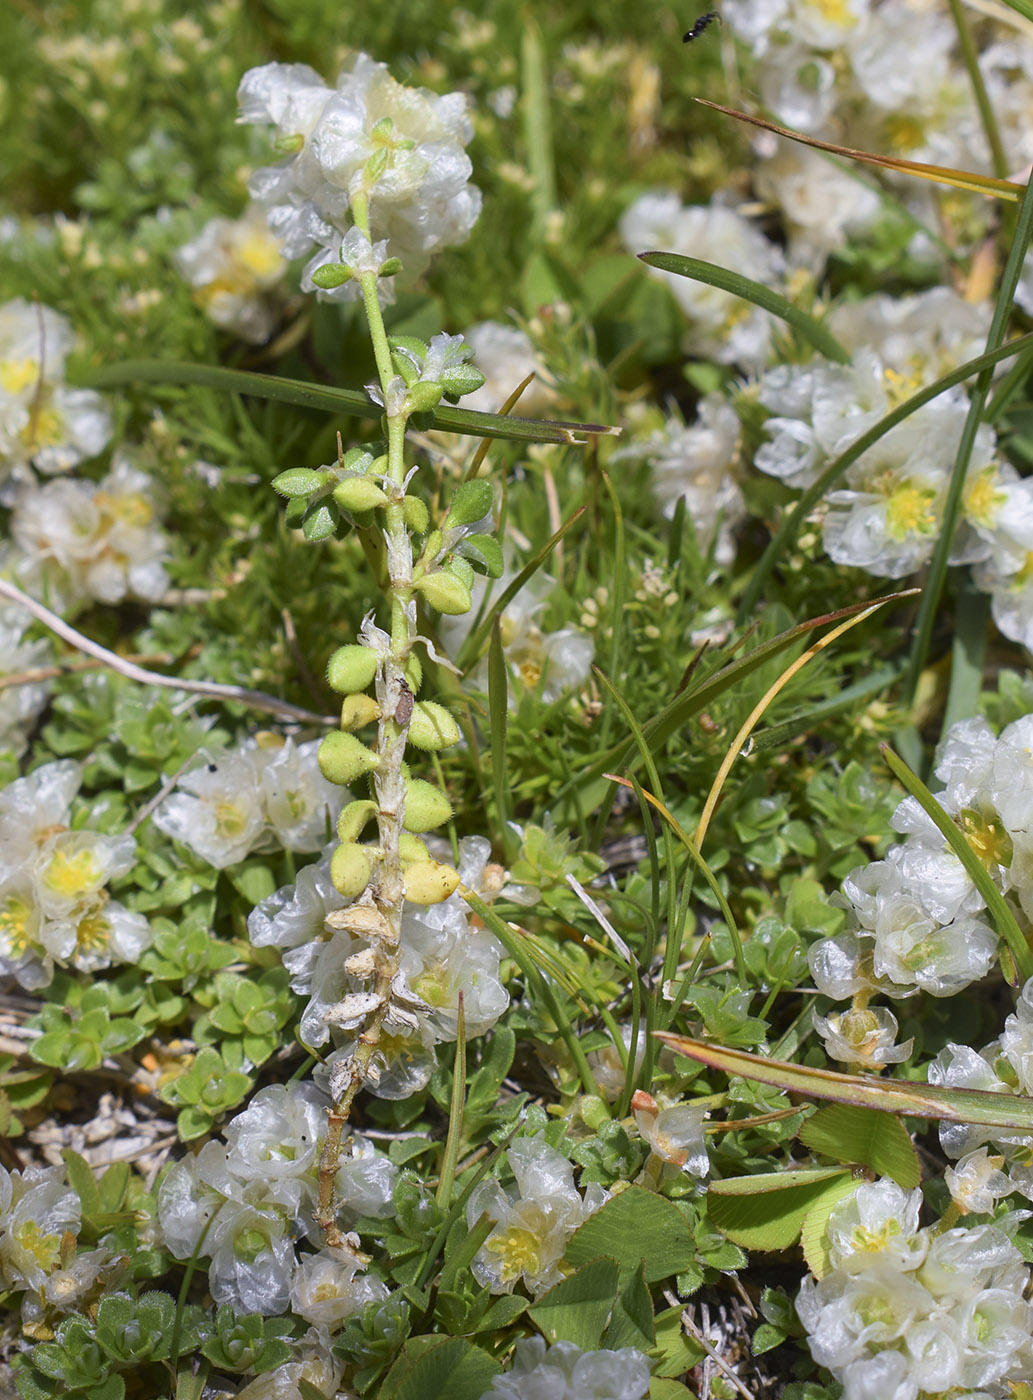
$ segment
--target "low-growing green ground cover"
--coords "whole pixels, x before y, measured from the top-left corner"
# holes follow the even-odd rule
[[[719,13],[497,4],[485,16],[425,0],[347,15],[320,0],[23,2],[4,11],[0,218],[0,1135],[0,1392],[24,1397],[462,1400],[1022,1398],[1033,1384],[1033,554],[1032,401],[1033,17],[1025,0],[727,0]]]

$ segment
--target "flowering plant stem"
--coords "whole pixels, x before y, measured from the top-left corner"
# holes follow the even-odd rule
[[[404,517],[405,477],[405,436],[409,413],[406,400],[388,391],[395,374],[378,295],[378,273],[365,271],[358,278],[385,406],[387,441],[385,531],[387,582],[390,599],[390,646],[377,680],[377,698],[380,709],[376,748],[379,764],[373,777],[380,856],[377,872],[369,891],[374,905],[386,921],[390,934],[378,943],[374,992],[377,999],[357,1040],[344,1089],[328,1114],[328,1130],[319,1164],[319,1223],[331,1245],[339,1241],[335,1222],[334,1183],[340,1157],[343,1133],[355,1096],[364,1081],[380,1040],[393,980],[397,974],[404,887],[399,848],[405,805],[405,789],[402,770],[413,700],[403,675],[415,638],[415,606],[412,581],[412,548]],[[369,237],[368,200],[364,194],[352,198],[352,212],[357,226]]]

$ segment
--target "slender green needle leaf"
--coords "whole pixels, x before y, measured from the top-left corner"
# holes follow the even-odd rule
[[[139,360],[121,362],[82,372],[74,381],[80,387],[110,388],[139,383],[178,384],[197,384],[218,390],[352,416],[379,419],[384,411],[363,393],[273,376],[180,361]],[[561,421],[550,422],[506,417],[457,408],[439,407],[432,412],[434,428],[481,438],[580,445],[584,436],[619,435],[620,429],[610,426]]]
[[[718,265],[680,254],[659,251],[639,253],[638,258],[651,267],[711,285],[735,295],[782,319],[817,351],[832,360],[842,364],[850,363],[850,354],[821,322],[764,284]]]
[[[505,844],[509,831],[507,824],[509,819],[509,798],[506,780],[506,747],[508,720],[508,670],[501,637],[500,616],[496,614],[493,620],[488,659],[488,694],[491,741],[491,762],[498,828]]]
[[[957,856],[982,897],[999,935],[1003,938],[1024,981],[1033,976],[1033,951],[1018,925],[1010,908],[968,839],[917,776],[892,749],[884,745],[881,750],[889,768],[935,824],[953,853]]]
[[[466,1047],[465,1014],[462,990],[458,995],[458,1011],[452,1094],[450,1108],[449,1125],[436,1195],[437,1204],[445,1208],[450,1204],[462,1138],[464,1104],[466,1080]]]
[[[947,390],[1005,359],[1033,349],[1033,332],[1009,341],[953,370],[900,404],[859,438],[826,468],[812,485],[806,489],[777,531],[758,562],[739,608],[737,620],[741,626],[748,620],[764,591],[771,571],[790,549],[800,528],[815,506],[855,462],[888,432],[923,406]]]
[[[967,571],[958,581],[949,689],[941,731],[942,739],[953,724],[977,714],[984,671],[991,601],[989,595],[978,589]]]
[[[658,1037],[679,1053],[727,1074],[765,1083],[804,1097],[869,1107],[882,1112],[1014,1130],[1028,1133],[1033,1132],[1033,1097],[842,1074],[834,1071],[816,1069],[702,1042],[667,1032],[657,1032]]]

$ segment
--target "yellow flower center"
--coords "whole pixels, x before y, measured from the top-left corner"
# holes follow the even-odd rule
[[[506,1283],[517,1280],[524,1272],[534,1274],[540,1270],[541,1261],[539,1241],[533,1232],[520,1226],[513,1226],[494,1234],[486,1241],[485,1249],[498,1257],[501,1281]]]
[[[935,528],[936,521],[934,507],[936,493],[932,490],[907,483],[892,492],[888,500],[886,512],[887,532],[891,539],[899,542],[915,534],[926,534]]]
[[[1004,492],[998,489],[996,470],[991,466],[980,472],[972,486],[966,493],[965,506],[969,516],[984,526],[992,526],[1005,499]]]
[[[237,256],[242,266],[258,280],[263,281],[273,278],[277,275],[282,265],[282,261],[279,244],[272,236],[255,233],[243,240],[237,249]]]
[[[109,492],[101,490],[96,492],[94,499],[98,509],[114,520],[134,528],[142,528],[150,524],[154,517],[154,507],[144,494],[139,492],[126,494]]]
[[[87,848],[68,852],[58,850],[52,857],[43,877],[47,886],[56,893],[71,899],[81,898],[98,884],[101,873],[92,850]]]
[[[0,361],[0,388],[9,395],[18,395],[31,386],[39,383],[40,367],[38,360],[31,357],[25,357],[21,359],[11,359]]]
[[[42,1235],[39,1225],[32,1221],[27,1221],[12,1232],[19,1247],[29,1254],[44,1271],[48,1272],[58,1265],[60,1257],[61,1239],[57,1234]]]
[[[28,931],[28,923],[31,911],[27,902],[17,896],[9,896],[0,910],[0,941],[5,942],[11,956],[18,957],[28,949],[31,943]]]

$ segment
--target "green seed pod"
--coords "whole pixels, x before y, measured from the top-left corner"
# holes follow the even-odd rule
[[[424,905],[436,904],[448,898],[460,884],[460,877],[452,867],[446,864],[430,860],[415,863],[407,868],[403,874],[405,898],[414,903]]]
[[[461,738],[459,727],[450,712],[443,706],[435,702],[423,701],[415,704],[410,721],[408,739],[417,748],[434,751],[454,746]]]
[[[427,412],[433,409],[439,404],[443,394],[442,384],[433,381],[421,380],[409,386],[408,401],[410,408],[413,413]]]
[[[368,823],[376,814],[377,804],[369,799],[352,801],[343,808],[337,820],[337,833],[341,843],[353,843],[358,840]]]
[[[371,874],[371,864],[370,857],[365,848],[353,842],[348,842],[341,845],[335,850],[331,859],[330,876],[335,887],[344,897],[356,898],[363,893],[369,882]]]
[[[340,694],[350,694],[366,690],[376,676],[378,665],[378,654],[371,649],[357,644],[349,644],[340,647],[331,655],[327,668],[327,681],[331,688]]]
[[[472,597],[468,585],[451,572],[443,569],[438,569],[414,581],[414,588],[422,594],[428,604],[437,611],[447,615],[460,615],[469,612],[472,606]]]
[[[417,534],[423,534],[427,531],[429,524],[429,512],[427,506],[419,497],[406,495],[403,505],[404,519],[408,528]]]
[[[404,668],[404,678],[414,696],[418,694],[422,684],[423,674],[422,664],[416,653],[411,652]]]
[[[366,477],[348,477],[337,485],[333,492],[333,498],[340,508],[350,511],[361,511],[373,509],[388,504],[388,498],[384,491],[373,481]]]
[[[363,745],[354,735],[335,730],[326,736],[320,744],[317,757],[320,770],[327,781],[339,785],[347,785],[379,767],[379,756]]]
[[[419,861],[425,861],[429,859],[429,852],[425,844],[416,836],[403,831],[399,836],[399,857],[403,867]]]
[[[420,833],[430,831],[446,822],[452,816],[452,807],[444,793],[427,781],[420,779],[409,779],[406,783],[406,798],[404,824],[406,831]]]
[[[379,719],[381,714],[380,706],[374,698],[362,693],[346,696],[341,708],[341,729],[348,731],[357,730]]]

